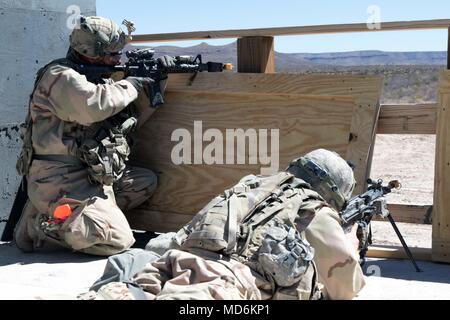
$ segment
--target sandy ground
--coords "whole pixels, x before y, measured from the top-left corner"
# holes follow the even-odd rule
[[[429,205],[433,204],[434,174],[435,148],[435,135],[377,135],[374,152],[371,174],[372,179],[382,179],[386,182],[393,180],[399,180],[402,184],[402,189],[394,191],[386,197],[388,203],[416,204]],[[431,248],[432,225],[423,225],[403,223],[398,223],[399,228],[404,237],[407,244],[412,247],[418,247]],[[375,244],[392,245],[400,245],[400,242],[389,222],[373,222],[373,238]]]
[[[75,299],[78,294],[89,291],[89,287],[102,275],[106,263],[106,259],[94,257],[82,254],[69,252],[63,249],[54,253],[40,254],[23,254],[14,245],[2,243],[0,247],[0,300],[40,300],[44,299],[55,300]]]
[[[56,253],[22,254],[13,244],[0,244],[0,300],[74,300],[81,293],[87,292],[89,288],[102,274],[106,263],[106,259],[61,250]],[[373,259],[369,258],[363,268],[366,275],[366,285],[356,298],[358,300],[432,299],[450,299],[450,265],[438,264],[419,261],[418,263],[423,272],[417,273],[408,260],[393,260]]]
[[[412,247],[431,248],[432,225],[424,225],[404,223],[397,223],[397,226],[404,238],[408,246]],[[389,222],[374,221],[372,226],[373,236],[373,240],[374,244],[381,245],[388,245],[401,246],[401,243]]]
[[[418,261],[419,268],[424,272],[416,272],[410,261],[404,260],[368,259],[363,269],[366,276],[366,285],[356,298],[355,300],[446,300],[450,299],[450,265],[446,264],[440,264],[428,262]]]
[[[382,179],[386,181],[395,180],[399,180],[402,184],[402,188],[387,196],[388,202],[393,203],[418,204],[433,204],[435,145],[435,135],[377,135],[374,151],[371,175],[373,179]]]

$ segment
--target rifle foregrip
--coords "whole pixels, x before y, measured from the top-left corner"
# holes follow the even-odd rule
[[[160,81],[154,81],[149,85],[150,103],[150,107],[155,109],[159,107],[161,105],[165,103],[164,98],[162,94],[160,85]]]

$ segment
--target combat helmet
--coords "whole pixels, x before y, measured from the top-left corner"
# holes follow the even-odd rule
[[[128,37],[119,26],[111,20],[95,16],[86,17],[80,15],[78,27],[74,29],[70,36],[70,47],[79,54],[92,58],[103,57],[109,53],[119,53],[131,39],[129,31]]]
[[[342,210],[346,203],[350,198],[355,187],[356,183],[351,165],[336,153],[325,149],[318,149],[308,153],[304,156],[296,159],[292,161],[286,171],[291,173],[310,184],[314,190],[318,192],[324,199],[328,203],[334,207],[338,211]]]

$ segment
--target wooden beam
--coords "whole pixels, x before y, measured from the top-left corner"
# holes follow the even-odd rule
[[[275,73],[275,64],[274,41],[274,37],[244,37],[237,40],[237,50],[238,72],[245,73]]]
[[[269,36],[307,35],[310,34],[332,34],[337,33],[360,32],[398,31],[405,30],[447,29],[450,25],[450,19],[442,19],[438,20],[405,21],[397,22],[387,22],[381,23],[381,29],[369,29],[366,23],[342,24],[307,26],[284,27],[272,28],[246,29],[230,30],[202,31],[173,33],[155,34],[150,34],[134,35],[132,42],[134,43],[157,42],[191,40],[203,40],[246,37]]]
[[[436,118],[437,104],[418,104],[416,105],[382,105],[378,125],[377,134],[436,134]]]
[[[434,190],[433,230],[432,235],[432,253],[434,261],[446,262],[450,262],[450,200],[449,196],[450,192],[450,128],[450,71],[446,70],[441,72],[439,95],[439,105],[437,113],[436,146]]]
[[[381,246],[378,245],[374,246],[370,246],[366,256],[368,257],[375,258],[400,259],[409,259],[402,246]],[[415,260],[432,261],[432,252],[431,248],[410,247],[411,254]]]
[[[388,204],[388,209],[391,213],[393,217],[396,222],[412,223],[419,224],[432,224],[432,213],[433,205],[415,205],[393,204]],[[388,220],[378,217],[374,217],[374,221],[388,221]]]

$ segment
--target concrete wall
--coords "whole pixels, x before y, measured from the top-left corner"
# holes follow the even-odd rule
[[[27,111],[28,98],[33,86],[36,71],[52,59],[63,57],[67,51],[69,35],[71,31],[67,26],[67,21],[74,15],[73,11],[67,12],[68,7],[75,5],[80,8],[81,14],[92,15],[96,13],[95,0],[0,0],[0,124],[0,221],[4,220],[8,217],[20,180],[15,171],[15,164],[21,144],[18,131],[18,124],[24,121]],[[5,223],[0,222],[0,235],[2,234]]]

